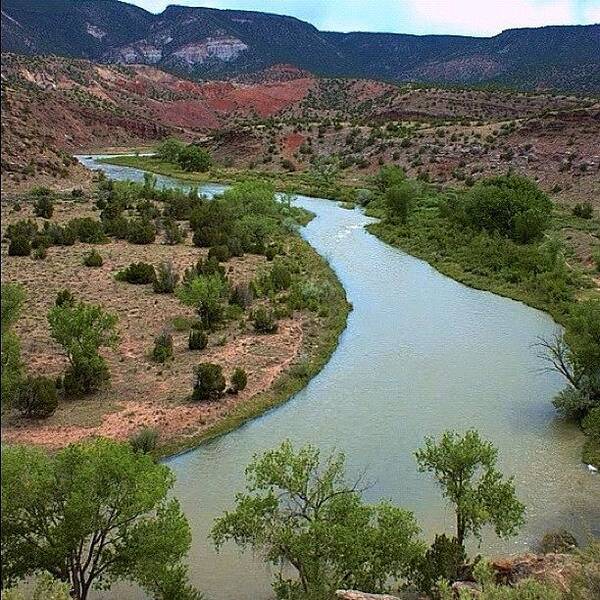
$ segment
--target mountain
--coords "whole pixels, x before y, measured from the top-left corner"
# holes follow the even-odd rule
[[[156,15],[135,6],[114,0],[4,0],[2,11],[2,51],[30,54],[56,54],[108,63],[152,65],[190,78],[213,79],[252,73],[276,64],[289,64],[321,75],[363,77],[403,82],[410,81],[443,84],[496,84],[529,89],[560,89],[587,92],[600,92],[600,25],[544,27],[508,30],[490,38],[438,35],[421,36],[386,33],[341,33],[320,31],[310,24],[292,17],[257,12],[173,6]]]

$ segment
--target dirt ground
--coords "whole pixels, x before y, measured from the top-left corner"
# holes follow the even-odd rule
[[[176,331],[173,327],[174,317],[194,317],[194,309],[184,306],[174,295],[153,293],[151,285],[136,285],[115,281],[114,273],[132,262],[143,261],[157,265],[163,261],[171,261],[180,274],[208,251],[192,246],[189,235],[184,245],[168,246],[158,241],[153,244],[140,246],[118,241],[94,246],[102,255],[105,263],[97,269],[83,266],[83,256],[93,245],[79,243],[70,247],[50,247],[46,260],[35,260],[30,257],[7,257],[7,244],[2,244],[2,280],[22,282],[27,292],[27,300],[15,330],[21,340],[22,356],[29,372],[41,375],[57,376],[65,369],[66,361],[60,347],[50,337],[47,316],[59,290],[69,288],[80,300],[101,304],[105,309],[118,315],[120,340],[117,349],[104,351],[111,373],[110,387],[88,398],[61,402],[56,413],[44,421],[25,419],[15,414],[4,415],[2,434],[5,442],[37,443],[53,449],[88,437],[100,435],[124,440],[145,426],[157,428],[163,442],[175,437],[198,434],[236,406],[269,387],[278,376],[296,357],[302,344],[304,328],[310,318],[301,314],[279,321],[279,330],[273,335],[257,335],[245,320],[230,322],[225,328],[210,335],[208,348],[199,352],[187,349],[188,331]],[[212,362],[222,365],[227,379],[235,367],[243,367],[248,375],[248,387],[237,395],[227,395],[216,402],[193,404],[188,399],[192,390],[194,366],[201,362]],[[260,256],[248,255],[227,262],[228,276],[233,282],[250,281],[265,258]],[[170,363],[158,364],[149,357],[155,337],[167,328],[173,333],[175,356]],[[59,221],[93,213],[91,204],[65,203],[56,207],[54,220]],[[3,229],[11,222],[31,215],[30,208],[25,206],[17,213],[2,205]]]

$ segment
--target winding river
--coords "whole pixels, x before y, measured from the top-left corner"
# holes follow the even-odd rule
[[[366,494],[368,500],[388,498],[414,511],[427,537],[453,526],[452,514],[427,475],[417,473],[413,453],[427,435],[434,435],[448,428],[464,429],[474,427],[499,447],[502,470],[514,476],[519,495],[527,506],[527,525],[518,537],[500,543],[492,534],[484,536],[483,550],[503,553],[523,550],[546,530],[564,526],[581,536],[600,535],[600,477],[589,473],[579,461],[582,439],[576,428],[557,420],[550,399],[564,384],[558,376],[544,371],[533,346],[539,336],[550,336],[558,327],[549,316],[517,302],[466,287],[440,274],[426,263],[383,243],[363,229],[371,220],[359,210],[342,209],[331,201],[299,196],[296,203],[317,215],[301,234],[329,262],[342,283],[353,308],[338,347],[326,367],[289,402],[238,429],[195,450],[167,461],[177,476],[176,493],[193,527],[193,545],[190,555],[191,580],[213,600],[269,598],[270,572],[261,561],[230,546],[217,555],[206,537],[214,518],[231,506],[235,491],[242,489],[244,468],[254,454],[277,445],[286,437],[299,444],[311,442],[326,450],[336,447],[346,452],[351,473],[367,469],[373,484]],[[79,157],[83,163],[117,179],[141,179],[142,171],[95,162],[94,158]],[[209,195],[224,188],[210,185],[201,190]],[[183,185],[160,176],[160,185]],[[144,598],[136,590],[129,590],[128,598]]]

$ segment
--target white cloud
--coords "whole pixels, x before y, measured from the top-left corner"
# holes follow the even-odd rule
[[[465,33],[484,36],[496,34],[505,29],[523,27],[534,27],[546,25],[562,25],[575,22],[575,13],[573,2],[569,0],[505,0],[501,1],[479,0],[411,0],[410,5],[415,18],[419,21],[423,30],[444,30],[448,33]]]

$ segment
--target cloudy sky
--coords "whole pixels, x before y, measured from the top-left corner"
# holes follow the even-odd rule
[[[577,24],[600,23],[600,0],[125,0],[154,12],[161,12],[168,4],[251,10],[291,15],[311,23],[322,30],[347,31],[384,31],[421,34],[430,33],[445,33],[486,36],[495,34],[506,28],[562,24]]]

